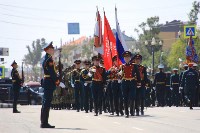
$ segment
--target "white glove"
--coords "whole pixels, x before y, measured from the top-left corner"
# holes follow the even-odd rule
[[[184,87],[179,87],[179,90],[182,90],[183,88]]]
[[[118,83],[121,83],[121,80],[118,80]]]
[[[171,88],[170,86],[170,90],[173,90],[172,86]]]
[[[122,76],[122,69],[118,74]]]
[[[92,77],[92,75],[89,71],[88,76],[91,77]]]
[[[74,84],[72,84],[71,85],[74,89]]]
[[[88,83],[84,83],[84,86],[87,86]]]
[[[153,87],[153,90],[155,90],[155,87]]]
[[[65,87],[64,83],[60,82],[59,86],[62,88],[65,88],[66,86]]]
[[[96,69],[91,69],[92,72],[96,72]]]

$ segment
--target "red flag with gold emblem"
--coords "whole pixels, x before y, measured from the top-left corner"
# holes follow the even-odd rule
[[[116,54],[117,55],[116,45],[116,41],[113,33],[110,27],[110,25],[105,15],[105,11],[104,13],[104,35],[103,39],[104,49],[104,53],[103,57],[104,59],[104,66],[106,70],[110,69],[112,66],[112,56],[113,58]]]

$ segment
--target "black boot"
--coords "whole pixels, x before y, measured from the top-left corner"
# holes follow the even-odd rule
[[[51,126],[48,122],[49,114],[50,108],[42,108],[41,111],[41,123],[40,127],[43,128],[55,128],[55,126]]]

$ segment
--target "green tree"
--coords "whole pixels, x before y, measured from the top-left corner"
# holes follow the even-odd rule
[[[25,55],[23,60],[25,63],[26,64],[31,65],[33,73],[34,79],[35,80],[37,80],[37,78],[39,75],[39,67],[38,69],[37,65],[41,59],[43,49],[42,51],[42,48],[45,44],[45,40],[43,37],[42,39],[38,39],[35,41],[33,41],[31,46],[32,46],[32,50],[31,47],[29,45],[26,46],[28,50],[28,54]],[[32,76],[31,79],[32,80],[33,80]]]
[[[192,4],[192,8],[188,15],[189,19],[189,24],[196,24],[196,23],[198,19],[198,14],[200,10],[200,2],[194,1]]]

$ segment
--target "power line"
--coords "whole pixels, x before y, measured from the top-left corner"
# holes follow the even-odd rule
[[[23,26],[30,27],[28,28],[33,27],[46,28],[60,29],[62,29],[64,28],[58,27],[47,26],[35,25],[24,24],[12,22],[1,20],[0,21],[0,22],[10,24]]]
[[[34,17],[22,16],[15,15],[4,13],[0,13],[2,15],[7,16],[21,18],[26,19],[39,20],[37,19],[42,20],[43,20],[50,21],[48,20],[59,22],[63,21],[61,22],[67,22],[63,20],[54,19],[50,18],[41,18],[37,17],[39,18]]]

